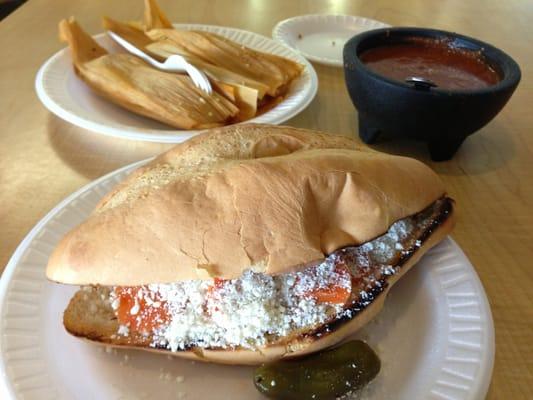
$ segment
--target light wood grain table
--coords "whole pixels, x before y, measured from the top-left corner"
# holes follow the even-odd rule
[[[353,0],[293,1],[275,0],[225,1],[205,0],[161,1],[162,7],[175,22],[226,25],[269,35],[277,21],[296,15],[312,13],[344,13],[374,18],[395,25],[426,26],[459,32],[479,38],[501,48],[515,58],[522,68],[523,78],[518,90],[500,115],[478,133],[468,138],[452,162],[430,163],[423,145],[409,142],[387,142],[376,147],[380,150],[414,156],[428,163],[441,175],[458,206],[458,223],[453,236],[474,264],[488,294],[496,327],[496,361],[488,399],[533,399],[533,52],[530,45],[533,35],[533,3],[525,1],[408,0],[399,2],[392,0],[359,1]],[[90,33],[100,33],[100,17],[106,14],[124,20],[138,19],[142,12],[142,1],[113,1],[31,0],[0,23],[0,270],[4,267],[18,244],[37,221],[64,197],[94,179],[119,167],[169,149],[169,145],[127,141],[92,134],[56,118],[41,105],[34,91],[35,74],[42,63],[64,45],[57,41],[57,21],[74,14]],[[345,92],[342,69],[315,65],[319,78],[318,96],[307,109],[287,123],[295,126],[357,136],[357,116]]]

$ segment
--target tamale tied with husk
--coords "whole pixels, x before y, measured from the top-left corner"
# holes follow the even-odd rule
[[[198,60],[188,60],[201,69],[208,75],[216,91],[222,94],[234,104],[240,111],[232,118],[236,122],[244,121],[254,117],[257,113],[257,109],[259,96],[263,97],[267,90],[266,86],[250,80],[246,81],[239,75],[212,65],[206,65]],[[111,31],[117,34],[138,48],[157,59],[162,60],[173,54],[177,54],[177,52],[170,52],[152,51],[151,46],[159,44],[148,37],[143,30],[131,22],[125,23],[120,22],[108,17],[103,17],[103,26],[107,31]]]
[[[214,91],[211,96],[197,88],[188,76],[174,73],[170,73],[155,69],[136,56],[125,54],[110,54],[100,46],[72,19],[59,22],[60,38],[69,45],[75,70],[78,76],[96,92],[116,104],[136,113],[181,129],[199,129],[220,126],[232,121],[239,112],[239,108],[224,96]]]
[[[267,86],[267,94],[274,97],[286,92],[287,84],[301,74],[301,65],[278,56],[258,52],[238,44],[230,40],[213,33],[200,31],[191,31],[172,29],[154,29],[146,32],[148,36],[156,42],[160,42],[175,46],[176,51],[187,56],[197,58],[205,63],[218,66],[249,79],[259,82]]]
[[[266,94],[269,88],[267,85],[218,66],[206,62],[188,54],[185,54],[180,47],[169,42],[159,41],[153,41],[146,46],[146,50],[157,58],[165,59],[173,54],[178,54],[183,56],[190,62],[197,67],[203,70],[210,77],[229,84],[235,84],[244,86],[258,90],[258,99],[262,99]]]
[[[286,93],[291,82],[303,72],[303,66],[291,60],[276,55],[260,52],[234,42],[215,33],[197,30],[182,30],[174,29],[172,25],[154,0],[145,0],[144,26],[145,34],[155,42],[147,47],[156,54],[162,55],[161,48],[166,45],[167,51],[171,49],[172,53],[181,55],[187,58],[196,65],[206,69],[205,65],[213,65],[236,74],[249,81],[254,81],[266,86],[266,93],[273,97],[280,96]],[[197,64],[198,59],[202,65]]]

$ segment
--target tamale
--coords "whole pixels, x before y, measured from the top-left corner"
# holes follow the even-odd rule
[[[290,82],[302,73],[302,66],[290,60],[278,56],[262,53],[243,46],[214,33],[201,31],[191,31],[172,29],[155,29],[145,32],[153,41],[171,43],[182,53],[188,54],[209,64],[218,66],[249,79],[262,83],[268,87],[267,94],[274,97],[280,95]]]
[[[300,75],[303,70],[303,66],[291,60],[275,55],[260,52],[234,42],[219,35],[210,32],[181,30],[173,29],[172,25],[169,20],[160,9],[155,0],[145,0],[145,15],[144,20],[146,34],[154,41],[172,44],[179,53],[225,69],[249,79],[262,83],[268,87],[267,94],[273,97],[284,94],[288,88],[291,81]]]
[[[60,38],[69,45],[75,70],[78,76],[94,90],[114,103],[134,112],[181,129],[200,129],[223,125],[228,122],[239,113],[239,109],[223,96],[215,92],[210,95],[195,87],[191,79],[187,76],[158,70],[150,66],[139,58],[128,54],[110,54],[100,46],[72,19],[59,22]]]
[[[206,62],[193,56],[178,46],[170,42],[156,41],[146,46],[147,51],[159,58],[165,59],[173,54],[178,54],[183,56],[191,63],[197,67],[200,68],[212,78],[231,84],[246,86],[258,90],[258,99],[262,99],[265,95],[269,87],[262,83],[238,74],[232,71]]]
[[[150,53],[151,56],[154,56],[148,49],[147,46],[155,42],[146,35],[144,31],[133,23],[124,23],[116,21],[111,18],[104,16],[102,19],[102,24],[105,30],[114,32],[115,33],[139,49],[146,53]],[[155,56],[158,60],[163,58],[156,55]]]
[[[248,87],[241,76],[211,65],[207,65],[206,73],[211,79],[213,83],[218,82],[214,89],[221,93],[225,94],[228,99],[239,108],[239,112],[234,118],[237,122],[246,120],[252,118],[256,115],[258,100],[259,90],[263,90],[262,97],[267,89],[266,86],[256,82],[249,81]],[[127,23],[118,22],[108,17],[103,17],[103,25],[104,29],[114,32],[136,47],[149,54],[156,59],[163,60],[173,54],[179,54],[176,52],[170,52],[152,51],[151,45],[158,45],[147,36],[143,30],[131,22]],[[193,62],[197,67],[202,68],[206,64],[194,58],[188,62]],[[228,97],[228,90],[231,90],[231,95]],[[253,87],[257,85],[257,89]]]
[[[144,0],[145,9],[144,10],[144,21],[145,30],[156,29],[162,28],[165,29],[171,29],[174,27],[170,21],[164,14],[155,0]]]

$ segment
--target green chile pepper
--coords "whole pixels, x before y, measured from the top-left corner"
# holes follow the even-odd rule
[[[334,399],[347,393],[361,388],[372,380],[378,373],[380,369],[380,360],[374,351],[365,343],[361,341],[350,341],[338,347],[293,360],[280,361],[263,365],[255,370],[254,381],[256,388],[263,394],[270,398],[282,400],[325,400]]]

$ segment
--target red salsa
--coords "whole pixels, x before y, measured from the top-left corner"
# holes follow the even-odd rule
[[[477,52],[451,47],[446,41],[421,38],[412,38],[403,43],[394,44],[372,48],[363,52],[360,56],[361,61],[378,74],[403,82],[409,77],[417,77],[432,81],[441,89],[457,89],[464,90],[484,88],[495,84],[501,79],[497,72],[489,66]]]

